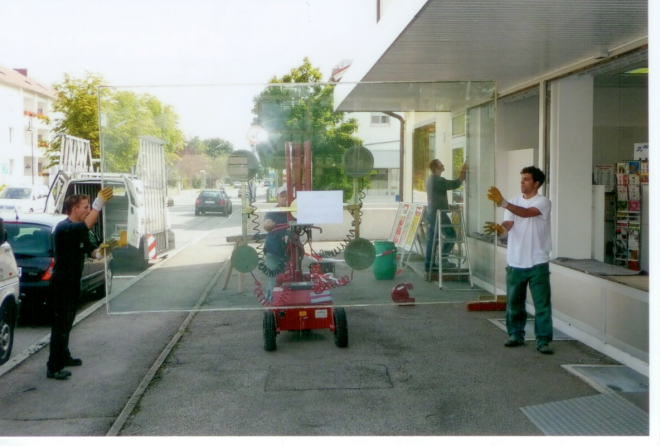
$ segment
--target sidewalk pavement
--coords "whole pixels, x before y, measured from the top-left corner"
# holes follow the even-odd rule
[[[545,432],[526,415],[525,408],[601,395],[591,386],[565,370],[562,365],[616,365],[615,361],[574,340],[553,342],[554,355],[539,355],[531,341],[525,347],[505,348],[506,333],[490,320],[504,318],[504,312],[468,312],[465,305],[484,291],[442,291],[409,269],[390,281],[375,280],[370,268],[356,273],[351,284],[333,291],[338,303],[344,293],[354,296],[388,296],[395,283],[415,282],[410,296],[434,302],[405,306],[393,305],[345,306],[349,330],[349,348],[336,348],[330,330],[315,330],[310,333],[284,332],[277,337],[277,351],[264,352],[262,332],[263,310],[203,311],[189,317],[187,312],[174,312],[107,315],[102,307],[72,330],[72,351],[84,359],[83,367],[72,368],[73,378],[63,382],[45,379],[46,347],[0,378],[0,436],[104,436],[114,425],[120,436],[380,435],[473,436],[540,436]],[[131,287],[115,298],[118,302],[170,300],[175,291],[189,304],[204,296],[204,302],[242,299],[251,307],[255,300],[249,280],[243,293],[237,292],[238,278],[236,271],[225,291],[219,278],[207,287],[231,253],[231,246],[221,242],[226,234],[217,229],[146,275],[143,284]],[[155,375],[119,427],[115,422],[144,377],[174,336],[181,337],[155,371]],[[195,265],[195,276],[180,273],[188,265]]]

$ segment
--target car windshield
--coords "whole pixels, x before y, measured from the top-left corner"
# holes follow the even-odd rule
[[[201,198],[219,198],[220,196],[220,192],[212,191],[206,191],[201,193]]]
[[[0,192],[0,198],[11,199],[30,199],[31,190],[30,188],[8,187]]]
[[[51,244],[51,228],[48,226],[30,223],[19,223],[6,222],[5,225],[9,243],[16,256],[24,256],[45,257],[50,256]]]

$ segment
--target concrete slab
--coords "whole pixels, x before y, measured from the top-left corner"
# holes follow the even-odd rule
[[[618,392],[637,393],[648,393],[649,389],[649,378],[625,366],[613,365],[608,366],[594,365],[574,365],[563,365],[562,367],[574,374],[602,393]]]
[[[526,322],[525,329],[525,340],[530,341],[534,341],[536,338],[534,326],[534,318],[528,318]],[[558,341],[570,341],[574,339],[568,335],[553,327],[553,342]],[[489,319],[489,321],[506,333],[507,332],[506,323],[506,319],[499,318],[497,319]]]

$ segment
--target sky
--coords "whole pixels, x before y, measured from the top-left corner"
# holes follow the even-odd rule
[[[280,77],[301,64],[306,56],[321,70],[324,81],[328,79],[333,68],[344,59],[354,58],[376,26],[376,0],[104,0],[0,0],[0,66],[11,68],[27,68],[29,76],[47,85],[62,81],[65,73],[81,79],[88,72],[100,74],[111,86],[198,86],[138,90],[154,93],[161,101],[173,105],[180,117],[180,127],[187,137],[198,136],[202,138],[219,137],[229,140],[238,149],[247,147],[246,135],[250,124],[251,95],[263,88],[249,87],[244,84],[264,84],[274,76]],[[224,110],[219,115],[209,111],[219,108]],[[225,85],[212,88],[200,85]]]

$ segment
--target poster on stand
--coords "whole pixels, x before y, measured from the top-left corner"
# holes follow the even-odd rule
[[[415,239],[421,220],[423,217],[425,209],[425,205],[417,205],[414,209],[412,221],[409,229],[407,233],[406,242],[405,240],[404,248],[406,251],[410,251],[414,243]]]
[[[390,237],[397,247],[399,247],[403,232],[408,212],[410,207],[410,203],[401,203],[393,228],[393,235]]]

